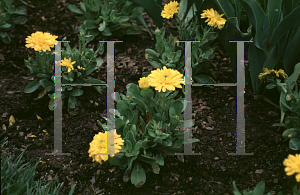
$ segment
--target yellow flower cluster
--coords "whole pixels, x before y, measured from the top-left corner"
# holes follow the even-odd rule
[[[161,16],[164,18],[165,18],[169,19],[174,17],[172,16],[176,13],[178,13],[179,6],[178,8],[179,3],[175,1],[171,2],[170,3],[165,5],[164,8],[165,9],[161,12]]]
[[[181,84],[184,84],[184,80],[182,74],[176,70],[171,69],[167,69],[164,65],[163,69],[158,69],[150,72],[152,73],[147,76],[148,77],[144,77],[139,80],[139,87],[142,89],[149,88],[150,86],[155,88],[158,92],[162,92],[160,91],[166,92],[166,90],[173,91],[175,91],[175,87],[178,88],[182,88]]]
[[[108,159],[108,155],[101,155],[98,153],[105,153],[109,154],[114,153],[119,153],[119,151],[122,147],[120,146],[123,145],[124,141],[121,137],[121,135],[116,134],[116,128],[114,131],[114,142],[115,150],[114,152],[109,150],[110,148],[107,147],[107,131],[104,133],[99,132],[99,133],[94,136],[93,140],[90,144],[90,148],[88,152],[89,153],[89,157],[91,157],[93,158],[93,162],[95,161],[100,163],[103,159],[103,161],[107,161]],[[109,155],[112,157],[115,155]]]
[[[212,7],[209,11],[209,9],[203,11],[202,15],[201,13],[201,18],[206,18],[208,19],[204,22],[208,22],[208,25],[221,30],[224,25],[226,21],[227,20],[221,17],[225,14],[218,14],[217,10],[216,12]]]
[[[69,71],[74,70],[73,64],[77,62],[76,61],[72,62],[71,63],[71,58],[66,59],[65,57],[62,61],[61,59],[61,66],[66,66],[68,68],[68,72],[71,72]]]
[[[300,182],[300,154],[296,154],[295,156],[293,155],[289,155],[287,159],[284,160],[283,165],[286,166],[285,171],[288,176],[295,174],[296,174],[296,178],[297,182]]]
[[[40,52],[44,51],[44,52],[48,50],[48,51],[52,51],[51,50],[50,48],[54,47],[54,46],[57,42],[58,41],[54,40],[58,38],[58,36],[54,36],[49,33],[44,33],[40,31],[35,32],[37,33],[32,33],[30,37],[29,35],[26,39],[26,43],[28,44],[24,45],[28,48],[32,48],[36,51]]]
[[[280,75],[284,78],[285,78],[287,74],[283,71],[285,70],[279,69],[278,71],[273,69],[272,70],[268,70],[268,68],[264,68],[264,73],[260,73],[258,77],[261,81],[262,78],[265,78],[266,75],[274,73],[278,78]]]

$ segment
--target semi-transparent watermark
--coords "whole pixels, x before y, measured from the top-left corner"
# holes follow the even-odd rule
[[[107,119],[113,119],[111,123],[107,121],[107,145],[108,151],[114,151],[114,144],[115,114],[108,111],[110,110],[114,110],[114,99],[110,98],[112,94],[114,94],[115,85],[114,74],[114,42],[124,42],[122,41],[98,41],[107,43],[107,84],[94,84],[90,83],[76,84],[61,84],[61,42],[69,42],[67,41],[59,41],[55,47],[55,80],[54,119],[54,153],[46,153],[46,155],[72,155],[69,153],[62,153],[62,104],[61,93],[62,89],[61,86],[88,86],[107,85]],[[236,110],[237,114],[236,143],[236,153],[229,153],[229,155],[253,155],[253,153],[245,153],[245,119],[244,104],[245,82],[244,48],[244,43],[253,41],[228,41],[237,43],[237,83],[224,83],[202,84],[192,84],[191,42],[200,42],[198,41],[176,41],[185,43],[185,73],[184,77],[185,87],[185,100],[186,108],[184,112],[184,120],[192,120],[192,110],[191,87],[194,86],[237,86],[237,105]],[[176,155],[201,155],[201,153],[193,153],[192,148],[192,143],[186,143],[184,146],[184,153],[176,153]],[[185,132],[184,137],[185,142],[192,138],[192,128],[184,127]],[[124,155],[120,153],[99,153],[99,155]]]

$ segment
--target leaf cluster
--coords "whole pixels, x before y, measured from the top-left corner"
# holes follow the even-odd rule
[[[24,150],[19,156],[15,158],[11,153],[8,148],[4,148],[4,145],[7,144],[7,138],[4,138],[1,142],[1,194],[6,195],[10,194],[29,195],[58,195],[63,183],[59,183],[56,177],[57,187],[54,180],[46,184],[46,182],[42,180],[34,181],[34,177],[36,168],[39,163],[40,159],[33,165],[28,162],[24,164],[22,158],[27,147]],[[68,195],[72,195],[75,189],[76,185],[73,185]]]
[[[62,67],[62,72],[61,83],[67,84],[69,83],[73,84],[78,83],[93,83],[98,84],[105,83],[100,80],[93,78],[89,75],[95,70],[101,67],[103,60],[101,57],[96,58],[96,54],[100,51],[100,43],[97,49],[94,53],[94,50],[86,47],[89,42],[95,38],[91,35],[86,35],[86,31],[81,31],[79,35],[79,48],[75,47],[71,49],[68,43],[64,43],[64,47],[62,49],[62,53],[61,60],[71,58],[71,62],[76,61],[73,65],[74,69],[69,72],[67,67]],[[31,93],[37,90],[41,90],[37,98],[38,99],[42,98],[46,93],[51,99],[48,106],[50,110],[54,110],[54,90],[55,86],[54,79],[54,59],[55,53],[51,51],[47,51],[45,52],[36,52],[36,60],[28,56],[28,60],[24,60],[26,65],[34,76],[35,77],[32,82],[27,85],[24,91],[26,93]],[[61,97],[63,99],[67,98],[68,104],[68,109],[76,109],[77,101],[76,97],[80,96],[84,93],[80,88],[82,86],[62,86]],[[101,91],[101,87],[93,86],[100,94]],[[77,66],[85,69],[78,70]],[[66,36],[65,38],[61,41],[66,41]]]
[[[8,33],[13,27],[14,29],[15,24],[19,24],[22,25],[26,23],[28,19],[24,16],[18,16],[21,15],[26,15],[27,11],[25,6],[21,6],[17,8],[13,4],[14,0],[1,0],[0,3],[0,40],[5,43],[8,44],[12,41]],[[21,0],[22,3],[26,5],[27,3]]]
[[[287,76],[282,84],[278,78],[275,83],[275,81],[269,79],[270,83],[266,87],[266,89],[272,89],[276,87],[281,92],[280,97],[281,119],[281,123],[272,124],[275,126],[280,126],[286,129],[282,136],[286,140],[290,139],[289,143],[289,147],[294,150],[300,150],[300,94],[299,87],[297,83],[300,73],[300,63],[295,65],[293,74],[289,77]],[[284,123],[282,123],[285,115],[287,112],[291,112],[293,116],[287,116]]]
[[[75,17],[84,23],[79,28],[85,29],[86,27],[88,33],[92,35],[96,38],[105,40],[112,36],[115,37],[120,37],[124,35],[134,35],[139,34],[143,31],[147,31],[150,33],[146,24],[144,20],[142,14],[145,8],[137,6],[133,3],[129,1],[125,0],[110,0],[106,1],[90,0],[85,0],[82,2],[80,2],[80,9],[74,5],[68,4],[68,7],[71,11],[85,16]],[[143,25],[146,29],[142,28],[137,24],[130,21],[133,20]]]
[[[152,89],[141,89],[135,84],[131,83],[127,85],[127,92],[126,96],[115,92],[115,100],[117,103],[117,110],[109,110],[118,117],[115,121],[116,132],[121,136],[124,141],[124,145],[120,151],[125,156],[117,155],[107,160],[112,164],[118,166],[125,171],[123,178],[124,182],[130,181],[137,187],[141,187],[146,181],[146,172],[149,171],[159,175],[160,167],[164,165],[164,158],[168,155],[174,155],[183,152],[184,144],[196,142],[200,140],[189,138],[184,140],[184,134],[189,132],[181,131],[180,127],[193,127],[193,121],[182,121],[183,117],[183,112],[185,108],[183,98],[173,99],[178,93],[178,91],[173,92],[169,91],[154,94]],[[114,120],[113,119],[107,119],[109,123],[113,124]],[[96,121],[105,129],[106,125]]]

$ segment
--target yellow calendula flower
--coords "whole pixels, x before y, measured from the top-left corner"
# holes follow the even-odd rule
[[[90,144],[90,148],[88,152],[89,153],[89,157],[91,157],[93,158],[93,162],[95,161],[100,163],[103,159],[103,161],[107,161],[108,159],[108,155],[101,155],[98,153],[119,153],[119,151],[122,147],[120,146],[123,145],[124,141],[121,137],[121,135],[116,134],[116,128],[114,131],[114,142],[115,150],[114,152],[107,149],[107,131],[104,133],[99,132],[99,133],[94,136],[93,140]],[[115,155],[109,155],[112,157]]]
[[[278,71],[273,69],[272,70],[268,70],[268,68],[264,68],[264,73],[260,73],[258,77],[260,80],[264,78],[265,78],[265,76],[273,73],[277,76],[275,77],[279,77],[280,75],[284,78],[285,78],[287,74],[283,71],[285,70],[279,69]]]
[[[175,42],[176,44],[178,46],[179,46],[179,42],[177,42],[175,41],[179,41],[179,39],[175,37],[172,42],[173,48],[175,45]]]
[[[283,71],[285,70],[279,69],[277,72],[284,78],[285,78],[287,74]]]
[[[68,72],[71,72],[69,71],[74,70],[73,64],[77,62],[76,61],[72,62],[71,63],[71,58],[66,59],[65,57],[62,61],[61,59],[61,66],[66,66],[68,68]]]
[[[209,11],[209,9],[203,11],[202,15],[201,13],[201,18],[206,18],[208,19],[204,22],[207,22],[209,26],[211,26],[215,28],[222,29],[222,25],[223,27],[226,21],[227,20],[221,17],[225,14],[218,14],[217,10],[216,12],[212,7]]]
[[[161,12],[161,16],[164,18],[165,18],[169,19],[174,17],[172,16],[176,13],[178,13],[179,5],[179,3],[175,1],[174,1],[172,2],[171,2],[167,4],[164,6],[164,10]]]
[[[155,87],[155,91],[156,90],[159,92],[164,91],[162,92],[166,92],[167,89],[171,91],[175,91],[175,87],[180,88],[182,88],[181,84],[184,84],[184,81],[183,76],[179,71],[171,69],[172,68],[168,69],[164,66],[163,69],[158,69],[153,71],[152,70],[150,75],[148,75],[149,83],[150,86]]]
[[[26,39],[26,43],[28,44],[24,45],[28,48],[32,48],[36,51],[40,52],[44,51],[44,52],[48,50],[48,51],[52,51],[51,50],[50,48],[54,47],[54,46],[57,42],[58,41],[54,40],[58,38],[58,36],[54,36],[49,33],[44,33],[40,31],[35,32],[37,33],[32,33],[30,37],[29,35]]]
[[[83,67],[78,66],[76,67],[80,70],[85,70],[85,68]]]
[[[138,80],[139,86],[141,89],[146,89],[150,87],[149,82],[149,81],[148,77],[144,77],[140,78],[139,82]]]
[[[289,155],[287,159],[284,160],[283,165],[287,167],[285,169],[286,175],[290,176],[291,175],[296,174],[296,178],[297,182],[300,182],[300,154],[296,154],[295,156],[293,155]]]

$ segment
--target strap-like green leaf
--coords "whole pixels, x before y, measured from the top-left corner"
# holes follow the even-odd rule
[[[270,44],[273,45],[277,44],[280,39],[286,34],[288,33],[290,29],[294,27],[294,25],[300,21],[300,6],[295,9],[281,21],[275,29],[272,35],[270,40]]]

